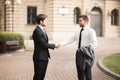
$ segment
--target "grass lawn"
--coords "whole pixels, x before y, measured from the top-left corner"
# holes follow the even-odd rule
[[[115,54],[105,57],[102,62],[103,62],[103,65],[110,70],[120,75],[120,53],[116,53],[118,54]]]

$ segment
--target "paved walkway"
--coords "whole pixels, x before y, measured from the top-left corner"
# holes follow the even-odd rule
[[[32,56],[32,52],[29,52],[27,51],[23,53],[14,52],[14,53],[7,54],[0,56],[0,80],[32,80],[33,74],[33,67]],[[54,51],[50,50],[51,52],[51,57],[52,57],[49,62],[48,68],[45,80],[77,80],[77,77],[75,63],[75,44],[70,44],[72,45],[66,46],[64,47]],[[108,55],[112,53],[115,53],[120,52],[120,38],[114,39],[105,39],[99,38],[98,41],[99,41],[98,46],[95,51],[95,57],[96,57],[94,66],[93,67],[93,80],[116,80],[114,79],[108,75],[104,74],[97,66],[96,62],[101,58],[104,56]]]

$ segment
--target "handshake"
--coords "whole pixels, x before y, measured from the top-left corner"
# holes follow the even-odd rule
[[[55,44],[55,48],[57,49],[61,47],[61,46],[60,42],[59,44]]]

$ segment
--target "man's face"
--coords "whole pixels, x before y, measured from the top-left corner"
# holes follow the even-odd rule
[[[86,23],[86,22],[83,18],[79,18],[79,23],[80,27],[84,27]]]
[[[44,27],[48,26],[47,25],[47,20],[45,19],[44,21],[40,21],[40,25]]]

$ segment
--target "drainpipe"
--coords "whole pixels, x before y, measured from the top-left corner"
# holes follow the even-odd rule
[[[4,31],[6,31],[6,6],[5,1],[7,0],[4,0]]]

